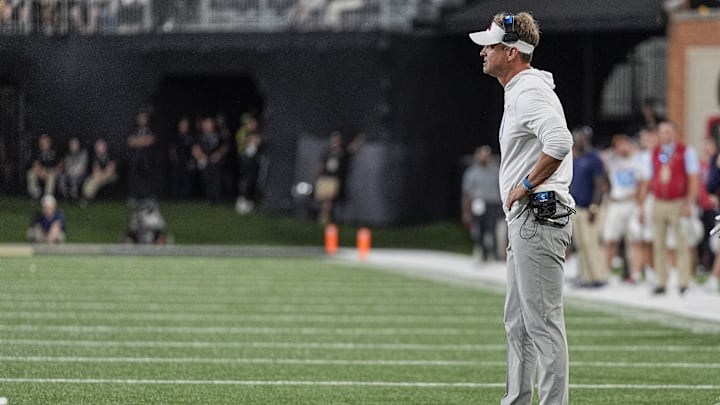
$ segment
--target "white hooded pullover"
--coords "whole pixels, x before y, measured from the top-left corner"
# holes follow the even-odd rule
[[[534,192],[547,191],[554,191],[559,201],[570,207],[574,207],[575,203],[569,192],[573,174],[572,153],[573,138],[567,126],[562,106],[554,90],[554,81],[551,73],[532,68],[520,72],[511,79],[505,87],[504,102],[504,112],[499,137],[501,157],[500,172],[500,190],[507,219],[509,223],[520,215],[528,202],[528,197],[516,202],[509,211],[506,206],[508,194],[529,174],[539,159],[541,151],[554,158],[563,161],[558,169],[542,184],[534,185]]]

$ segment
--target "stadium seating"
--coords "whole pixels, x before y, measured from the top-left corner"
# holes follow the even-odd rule
[[[186,0],[180,1],[158,0],[20,0],[12,2],[0,2],[0,34],[10,34],[19,35],[33,33],[52,35],[72,33],[91,34],[126,34],[156,32],[267,32],[292,30],[305,31],[354,31],[358,30],[409,31],[417,18],[427,21],[439,17],[442,10],[463,5],[464,0],[356,0],[346,7],[337,7],[342,0]]]

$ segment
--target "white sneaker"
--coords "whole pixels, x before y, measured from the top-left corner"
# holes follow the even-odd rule
[[[251,212],[253,210],[254,206],[253,202],[248,200],[241,196],[236,201],[235,208],[237,213],[242,214],[247,214]]]
[[[704,285],[704,289],[709,292],[716,293],[718,292],[720,288],[719,283],[720,285],[720,281],[717,277],[711,276]]]
[[[655,285],[657,277],[656,276],[654,269],[647,267],[644,272],[645,276],[645,280],[647,284],[651,285]]]

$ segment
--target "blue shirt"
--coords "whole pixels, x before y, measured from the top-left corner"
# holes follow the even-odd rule
[[[40,225],[45,233],[47,233],[55,222],[59,221],[61,225],[63,232],[65,232],[66,221],[64,215],[60,210],[56,210],[52,217],[48,218],[41,214],[36,218],[36,223]]]
[[[716,163],[719,156],[720,155],[716,154],[710,160],[708,176],[706,184],[706,188],[709,194],[720,195],[720,170]]]
[[[573,179],[570,188],[570,192],[575,200],[577,207],[586,208],[591,205],[594,192],[594,182],[596,178],[604,176],[604,168],[603,163],[596,151],[592,151],[573,160]]]

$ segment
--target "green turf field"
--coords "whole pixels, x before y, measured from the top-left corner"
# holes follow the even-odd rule
[[[0,397],[7,397],[10,404],[241,404],[497,404],[504,391],[505,355],[501,294],[448,285],[316,259],[273,259],[82,257],[0,258]],[[701,334],[568,306],[567,319],[571,356],[571,404],[720,404],[720,335]]]
[[[162,201],[159,206],[168,224],[168,231],[176,244],[266,245],[295,246],[323,246],[323,228],[313,221],[303,221],[285,217],[275,217],[258,214],[238,215],[231,206],[213,205],[198,201]],[[121,243],[126,232],[130,211],[124,201],[94,201],[86,208],[81,208],[61,199],[58,206],[66,215],[68,224],[67,235],[69,243]],[[472,253],[472,242],[468,233],[458,220],[401,226],[373,227],[373,247],[434,249],[464,253]],[[26,198],[0,198],[0,243],[13,243],[24,242],[26,229],[33,213],[39,210],[39,203]],[[355,246],[356,233],[360,224],[354,225],[340,225],[340,245],[345,246]]]

